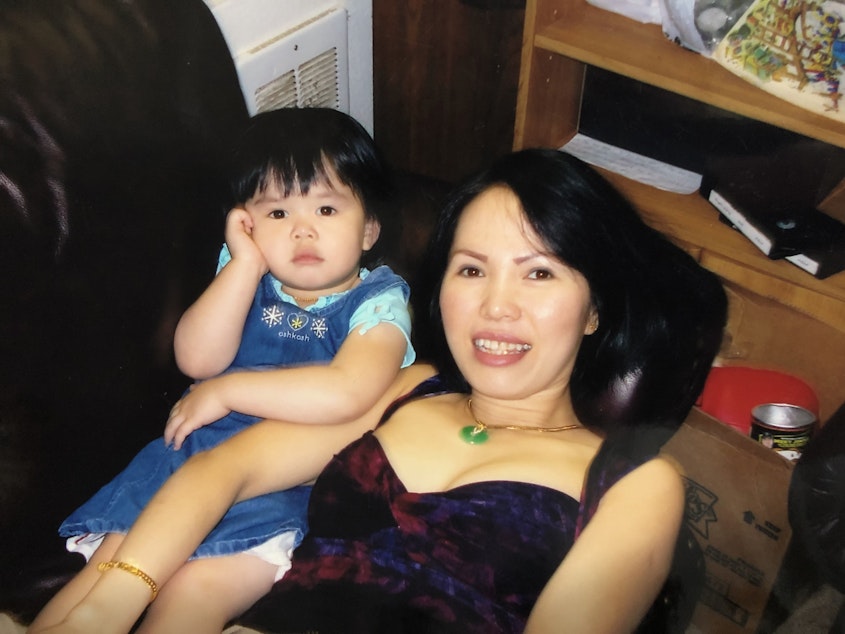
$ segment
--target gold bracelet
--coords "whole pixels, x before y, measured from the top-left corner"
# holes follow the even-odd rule
[[[147,574],[135,566],[121,561],[110,561],[98,563],[97,569],[100,573],[113,569],[118,569],[129,573],[137,577],[146,583],[150,588],[152,595],[150,602],[154,601],[158,593],[158,586],[154,580]]]

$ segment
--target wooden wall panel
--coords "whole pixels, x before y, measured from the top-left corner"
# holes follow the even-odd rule
[[[458,180],[481,166],[493,156],[508,152],[512,146],[524,11],[523,2],[508,0],[476,0],[472,2],[452,0],[373,0],[374,76],[374,136],[390,161],[399,169],[450,182]]]

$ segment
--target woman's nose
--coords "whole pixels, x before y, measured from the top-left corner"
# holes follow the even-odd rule
[[[486,286],[483,300],[481,308],[483,315],[491,319],[513,319],[519,316],[520,312],[518,301],[514,290],[504,283],[492,280]]]

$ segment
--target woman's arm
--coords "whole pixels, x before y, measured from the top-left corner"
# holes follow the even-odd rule
[[[619,481],[603,497],[597,511],[540,595],[527,624],[526,634],[556,631],[618,634],[633,631],[648,611],[668,575],[684,510],[684,490],[682,480],[673,465],[661,457],[645,463]]]
[[[362,334],[356,330],[350,333],[331,362],[326,365],[308,365],[270,370],[231,372],[196,385],[173,409],[164,431],[164,439],[178,450],[186,437],[195,430],[218,419],[233,410],[262,418],[277,419],[306,424],[342,423],[360,417],[375,403],[395,378],[404,358],[407,342],[401,330],[390,323],[382,322]]]
[[[125,562],[145,572],[161,587],[181,566],[230,507],[236,502],[266,493],[291,487],[314,479],[335,453],[375,426],[388,404],[434,373],[428,366],[412,366],[401,373],[375,406],[363,416],[348,424],[320,426],[296,425],[274,421],[262,421],[208,451],[196,455],[168,479],[141,514],[111,559]],[[146,584],[121,571],[110,571],[101,575],[85,598],[70,612],[67,621],[77,629],[67,631],[109,631],[108,623],[135,621],[150,600],[150,589]],[[84,629],[91,624],[97,625],[94,629]]]

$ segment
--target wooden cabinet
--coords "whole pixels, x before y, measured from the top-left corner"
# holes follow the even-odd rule
[[[478,169],[492,157],[510,150],[514,120],[524,8],[519,0],[449,0],[373,0],[374,104],[375,139],[393,165],[401,170],[453,183]]]
[[[647,25],[589,5],[583,0],[527,0],[514,138],[514,149],[534,146],[561,147],[577,132],[584,72],[588,66],[595,66],[757,120],[845,148],[845,124],[791,105],[741,80],[711,60],[668,41],[659,25]],[[716,210],[698,194],[684,195],[668,193],[610,173],[606,174],[633,203],[646,220],[696,255],[702,264],[720,275],[729,291],[732,312],[721,361],[727,364],[765,365],[792,372],[808,380],[820,393],[822,422],[845,400],[845,272],[820,281],[788,262],[770,260],[739,233],[720,222]]]

